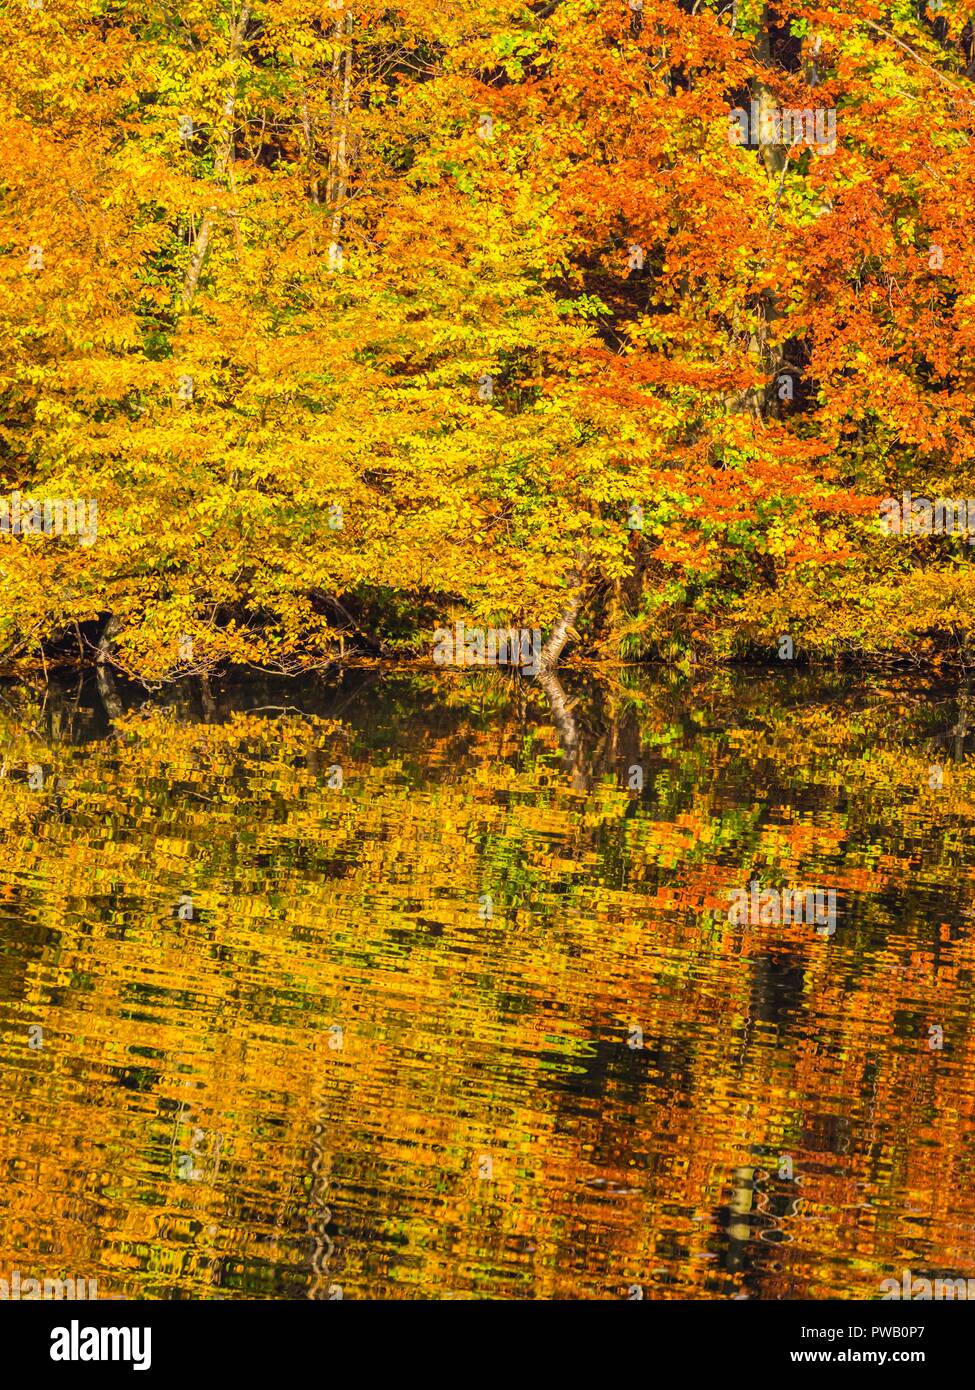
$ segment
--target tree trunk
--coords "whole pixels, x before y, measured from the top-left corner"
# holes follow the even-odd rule
[[[123,717],[124,713],[124,706],[118,693],[110,667],[101,659],[96,667],[96,679],[97,687],[109,724]]]
[[[351,36],[352,14],[346,16],[345,29],[347,44],[342,63],[341,95],[337,85],[333,88],[332,107],[335,115],[329,175],[329,196],[333,210],[331,232],[331,242],[334,247],[339,245],[342,226],[342,212],[346,196],[348,181],[348,130],[350,110],[352,63]],[[337,67],[333,64],[333,72],[337,78]],[[341,33],[337,20],[336,32]]]
[[[553,672],[543,667],[536,678],[547,697],[558,733],[565,766],[571,776],[573,788],[580,791],[588,791],[589,781],[585,774],[577,726],[563,688]]]
[[[112,659],[113,640],[121,630],[121,623],[118,617],[110,613],[100,638],[97,653],[97,663],[101,665]]]
[[[214,166],[214,177],[218,181],[226,179],[232,161],[234,140],[234,122],[238,85],[238,65],[244,42],[246,28],[250,18],[249,3],[243,3],[232,33],[230,49],[232,73],[223,108],[226,127],[217,148]],[[182,295],[183,308],[187,311],[191,308],[205,260],[214,220],[213,213],[209,211],[204,215],[194,242],[184,281]]]
[[[323,1285],[326,1299],[328,1294],[329,1263],[334,1247],[326,1229],[331,1220],[331,1211],[326,1200],[326,1192],[330,1182],[331,1156],[327,1149],[322,1125],[316,1123],[313,1128],[311,1174],[312,1178],[307,1211],[308,1230],[312,1245],[310,1266],[312,1277],[306,1298],[313,1300],[321,1300]]]
[[[303,97],[302,104],[302,127],[305,138],[307,169],[309,188],[313,203],[318,206],[320,202],[318,178],[315,174],[315,149],[314,130],[309,113],[307,99]]]
[[[564,607],[554,624],[548,639],[543,647],[540,660],[541,670],[550,670],[557,666],[567,642],[573,634],[575,621],[581,609],[585,595],[584,582],[584,572],[589,557],[584,551],[579,553],[574,567],[567,576],[570,594]]]

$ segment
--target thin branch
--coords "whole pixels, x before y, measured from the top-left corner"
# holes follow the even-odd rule
[[[932,73],[942,82],[956,92],[966,95],[965,89],[947,77],[939,70],[927,61],[912,48],[894,35],[869,19],[864,19],[863,23],[873,30],[889,40],[906,52],[926,69]]]

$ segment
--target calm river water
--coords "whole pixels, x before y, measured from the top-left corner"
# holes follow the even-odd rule
[[[563,676],[561,696],[501,675],[359,670],[292,683],[171,687],[157,698],[82,685],[2,689],[0,811],[0,1278],[95,1278],[101,1298],[875,1299],[890,1276],[975,1276],[975,835],[975,783],[968,692],[908,680],[734,671],[697,684],[617,668],[597,678]],[[835,894],[833,922],[728,921],[732,894],[751,885]]]

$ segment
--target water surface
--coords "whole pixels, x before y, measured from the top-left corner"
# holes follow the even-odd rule
[[[0,1153],[0,1276],[97,1278],[99,1294],[130,1298],[873,1299],[901,1272],[975,1277],[973,952],[975,787],[966,691],[897,680],[732,672],[700,685],[619,669],[600,680],[562,677],[562,696],[494,673],[429,677],[367,671],[297,683],[175,688],[157,698],[96,687],[5,688],[0,706]],[[729,893],[750,883],[836,890],[836,929],[728,923]]]

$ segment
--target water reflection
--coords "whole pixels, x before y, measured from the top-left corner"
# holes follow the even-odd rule
[[[302,682],[172,687],[157,699],[98,680],[44,692],[8,686],[0,702],[0,1028],[1,1276],[97,1278],[101,1296],[185,1298],[875,1298],[891,1274],[975,1276],[972,1135],[975,1064],[971,1017],[975,780],[969,757],[969,693],[880,682],[735,673],[695,687],[622,670],[599,682],[564,678],[557,689],[489,674],[431,678],[352,671]],[[750,885],[836,889],[836,934],[799,922],[728,923],[729,892]]]

